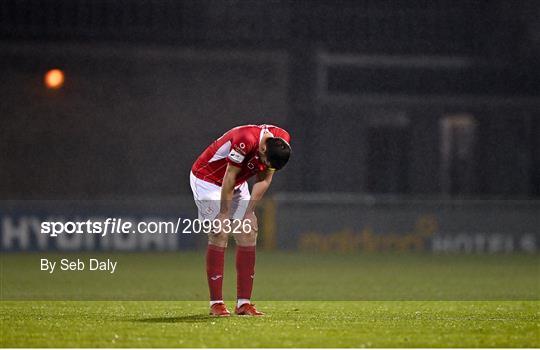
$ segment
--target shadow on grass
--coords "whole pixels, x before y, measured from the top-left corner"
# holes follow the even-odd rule
[[[190,323],[207,322],[214,321],[219,318],[210,316],[206,314],[193,314],[195,315],[175,316],[165,317],[149,318],[137,319],[134,321],[149,323]]]

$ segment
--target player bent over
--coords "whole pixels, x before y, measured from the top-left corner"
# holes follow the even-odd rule
[[[252,292],[254,275],[256,242],[258,229],[256,217],[254,213],[255,205],[263,196],[270,185],[274,171],[283,168],[289,159],[291,151],[289,132],[272,125],[245,125],[231,129],[210,145],[198,158],[191,169],[190,182],[196,204],[198,208],[199,219],[218,220],[227,228],[209,234],[206,258],[207,277],[210,293],[210,314],[214,316],[231,316],[223,301],[222,290],[224,267],[224,258],[229,236],[233,235],[236,242],[237,302],[235,313],[239,315],[259,316],[264,314],[258,311],[250,301]],[[256,175],[256,181],[252,188],[251,195],[246,181]],[[242,225],[246,230],[235,230],[240,226],[234,224],[241,221],[250,225]]]

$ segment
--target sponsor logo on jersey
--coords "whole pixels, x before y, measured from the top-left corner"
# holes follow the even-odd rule
[[[242,163],[246,157],[234,149],[232,150],[231,150],[228,156],[228,158],[232,161],[236,163]]]

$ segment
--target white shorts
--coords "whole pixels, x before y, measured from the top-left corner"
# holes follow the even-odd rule
[[[198,209],[198,218],[201,220],[207,219],[211,220],[215,218],[220,211],[221,199],[221,187],[209,182],[199,179],[191,171],[190,176],[190,183],[196,205]],[[250,199],[250,194],[247,182],[244,183],[234,188],[233,201],[231,207],[231,215],[230,219],[243,219],[248,204]]]

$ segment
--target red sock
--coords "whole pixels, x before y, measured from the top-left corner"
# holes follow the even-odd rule
[[[209,244],[207,247],[206,262],[206,266],[208,283],[210,292],[210,301],[223,300],[222,293],[222,288],[224,268],[225,247],[221,247]]]
[[[253,282],[255,271],[255,254],[256,246],[237,246],[236,257],[237,283],[237,299],[250,299],[252,294]]]

